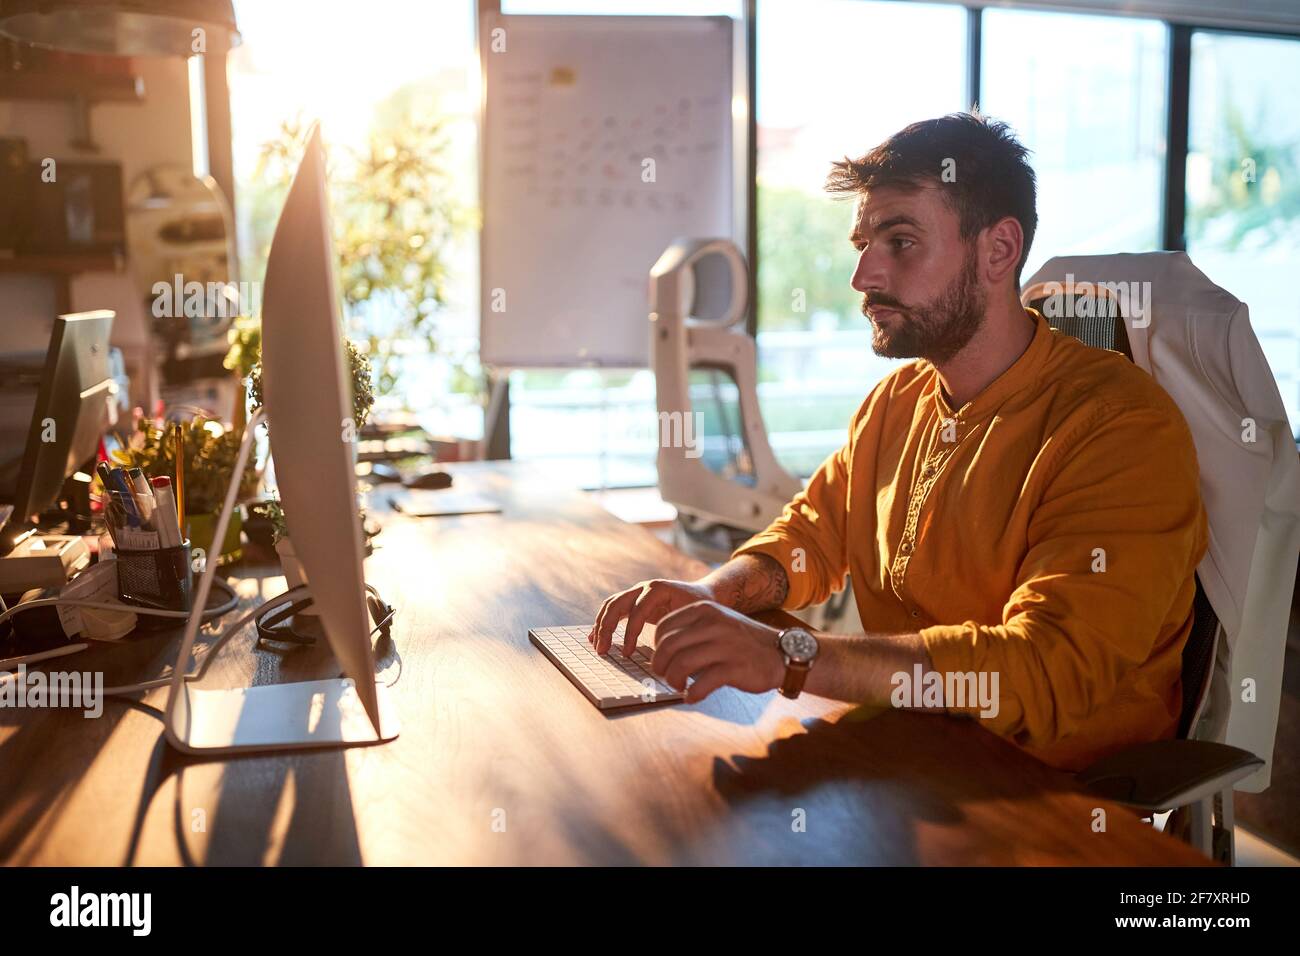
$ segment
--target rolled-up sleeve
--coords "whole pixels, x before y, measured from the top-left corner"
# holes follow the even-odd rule
[[[789,591],[782,607],[792,610],[818,604],[843,588],[848,566],[845,536],[848,496],[850,446],[846,444],[828,457],[812,476],[807,486],[794,497],[774,522],[735,551],[733,558],[748,553],[764,553],[782,565],[789,580]]]
[[[935,669],[942,673],[998,674],[999,709],[984,725],[1027,746],[1045,747],[1073,733],[1095,710],[1110,701],[1125,675],[1151,657],[1176,602],[1191,607],[1194,568],[1205,553],[1207,534],[1194,448],[1185,422],[1171,402],[1166,406],[1100,409],[1063,437],[1046,472],[1049,477],[1028,529],[1028,546],[998,626],[974,622],[926,627],[920,633]],[[975,714],[979,706],[948,709]]]

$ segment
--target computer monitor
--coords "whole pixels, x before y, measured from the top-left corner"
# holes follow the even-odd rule
[[[17,481],[10,532],[56,504],[65,481],[94,457],[103,434],[115,422],[116,384],[110,373],[109,341],[114,315],[110,310],[57,316],[53,327]]]
[[[356,468],[356,425],[352,420],[352,397],[327,199],[324,155],[318,126],[311,131],[304,156],[280,218],[267,261],[262,308],[263,393],[276,478],[290,539],[301,563],[328,640],[345,673],[354,680],[369,712],[374,706],[374,665],[363,575],[364,541],[358,510]]]
[[[352,404],[326,190],[325,164],[319,129],[314,127],[273,236],[263,287],[262,324],[263,399],[272,454],[287,527],[330,647],[341,666],[346,679],[202,691],[174,677],[166,727],[170,743],[187,752],[231,752],[379,742],[397,736],[396,718],[376,680],[363,572],[364,547],[356,494],[355,428],[350,426]],[[215,561],[208,564],[196,590],[196,606],[205,601]],[[192,614],[182,646],[181,660],[188,659],[198,619]],[[247,456],[251,427],[240,453]]]

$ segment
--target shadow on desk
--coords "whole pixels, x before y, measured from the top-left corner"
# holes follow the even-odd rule
[[[176,847],[183,865],[247,865],[252,861],[283,865],[361,865],[362,855],[346,768],[344,750],[318,750],[302,754],[212,758],[193,758],[175,752],[160,738],[150,765],[147,791],[141,794],[140,811],[132,841],[130,862],[134,862],[149,805],[173,781],[172,826]],[[255,785],[265,797],[255,802],[243,803],[233,796]]]
[[[88,719],[72,708],[0,709],[0,827],[0,860],[9,865],[94,862],[112,865],[165,862],[199,866],[258,863],[360,865],[362,856],[344,751],[319,750],[235,758],[205,758],[182,755],[168,747],[161,728],[167,689],[156,689],[141,699],[106,698],[99,718]],[[316,646],[279,653],[253,652],[251,627],[222,650],[204,681],[205,686],[264,684],[336,676],[339,667],[326,647]],[[94,643],[86,652],[51,662],[50,670],[101,672],[106,687],[168,676],[177,652],[179,628],[135,633],[114,644]],[[246,608],[284,589],[278,574],[256,574],[245,568],[240,583],[241,609],[225,617],[227,624]],[[195,645],[205,655],[215,634],[203,631]],[[378,661],[381,668],[400,663],[395,651]],[[256,801],[243,799],[250,791],[259,794]]]
[[[747,864],[890,865],[996,865],[1115,864],[1117,852],[1136,861],[1158,862],[1138,817],[1112,805],[1109,833],[1093,833],[1095,801],[1073,786],[1069,777],[1033,762],[1042,772],[1028,772],[1025,758],[1011,744],[958,717],[909,713],[885,708],[858,708],[831,720],[809,719],[799,722],[803,730],[775,739],[761,757],[739,755],[713,761],[713,784],[730,811],[717,831],[679,862],[704,862],[712,852],[744,842]],[[1034,815],[1017,812],[1032,803]],[[1092,837],[1096,856],[1087,851]]]
[[[173,829],[177,850],[186,865],[248,865],[251,861],[281,865],[362,865],[363,857],[356,821],[360,815],[353,801],[347,764],[349,750],[324,748],[235,757],[197,757],[174,752],[160,738],[150,765],[149,777],[154,792],[142,795],[142,808],[166,789],[169,778],[175,778],[172,799]],[[266,648],[251,653],[256,669],[254,684],[277,684],[339,676],[338,665],[324,641],[311,646]],[[401,658],[391,649],[376,661],[378,672]],[[255,802],[240,797],[253,791],[259,795]]]

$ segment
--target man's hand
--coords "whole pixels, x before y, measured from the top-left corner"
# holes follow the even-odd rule
[[[658,579],[642,582],[606,600],[588,637],[598,654],[604,654],[609,650],[615,628],[624,617],[628,619],[624,643],[624,654],[629,657],[635,650],[637,640],[645,624],[658,624],[664,616],[695,602],[708,601],[748,614],[780,607],[789,591],[789,585],[784,568],[777,560],[762,554],[746,554],[731,560],[698,581],[689,582]]]
[[[704,600],[680,608],[664,616],[658,623],[652,669],[676,690],[686,689],[687,703],[699,702],[724,684],[750,693],[762,693],[780,686],[785,676],[785,660],[777,646],[778,629],[760,623],[715,602]],[[693,675],[696,679],[687,690],[687,678]]]
[[[624,655],[629,657],[634,653],[640,633],[646,624],[657,624],[668,614],[697,602],[715,600],[711,588],[702,582],[690,582],[656,579],[640,583],[607,599],[601,609],[588,638],[598,654],[605,654],[610,648],[615,630],[620,620],[627,618],[623,650]]]

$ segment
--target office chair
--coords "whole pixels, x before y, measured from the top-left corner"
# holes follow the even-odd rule
[[[1234,863],[1232,796],[1235,789],[1262,790],[1267,786],[1280,691],[1261,694],[1257,704],[1236,703],[1237,676],[1256,671],[1252,679],[1280,678],[1295,568],[1287,566],[1300,548],[1300,498],[1294,449],[1277,389],[1249,325],[1247,307],[1210,282],[1182,252],[1052,259],[1028,282],[1021,302],[1043,313],[1051,325],[1089,345],[1119,352],[1154,376],[1182,408],[1196,440],[1207,513],[1215,535],[1197,573],[1192,626],[1182,654],[1182,704],[1176,739],[1138,745],[1101,759],[1077,776],[1093,794],[1132,806],[1149,815],[1173,810],[1165,828],[1220,862]],[[1270,444],[1266,455],[1240,453],[1227,465],[1229,483],[1245,470],[1264,479],[1243,484],[1260,492],[1253,508],[1226,507],[1222,495],[1224,457],[1207,458],[1207,451],[1225,452],[1235,443],[1224,441],[1224,426],[1239,428],[1238,420],[1254,420]],[[1141,323],[1125,312],[1121,298],[1134,291],[1147,297]],[[1246,706],[1262,708],[1248,720],[1237,718]],[[1226,623],[1217,611],[1215,597],[1231,616]],[[1232,537],[1241,538],[1250,547],[1233,549]],[[1129,325],[1143,357],[1136,360]],[[1255,538],[1265,541],[1262,558]],[[1256,669],[1270,659],[1271,671]]]
[[[735,548],[768,526],[804,484],[780,465],[770,444],[758,400],[756,343],[744,326],[748,302],[748,271],[742,252],[728,239],[680,239],[670,244],[650,271],[649,297],[652,367],[655,373],[660,436],[657,462],[661,497],[678,509],[675,544],[705,561],[724,562]],[[799,612],[808,624],[825,629],[856,628],[857,613],[849,586],[820,607]],[[702,412],[694,400],[698,396],[706,398]]]
[[[751,534],[763,530],[802,487],[800,480],[786,471],[778,462],[769,443],[757,397],[757,357],[755,343],[743,327],[747,303],[748,276],[743,256],[733,243],[723,239],[676,240],[663,253],[650,272],[650,302],[651,356],[656,377],[656,399],[661,428],[658,456],[659,483],[663,497],[692,519],[724,525]],[[720,395],[722,379],[735,384],[739,408],[739,434],[744,450],[731,449],[731,468],[721,467],[706,445],[707,434],[690,434],[697,413],[692,398],[692,378],[698,383],[702,371],[712,382],[716,407],[728,404]],[[719,415],[721,426],[729,416]]]

